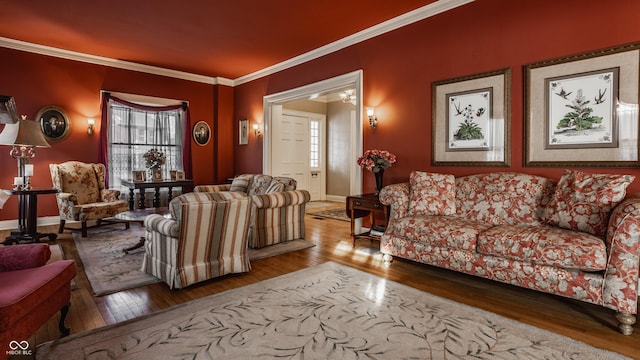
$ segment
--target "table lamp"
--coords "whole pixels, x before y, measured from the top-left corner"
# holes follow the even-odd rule
[[[25,178],[25,166],[31,158],[35,158],[35,147],[50,147],[43,134],[38,123],[32,120],[27,120],[23,114],[22,118],[15,123],[7,123],[0,134],[0,145],[7,145],[12,146],[10,156],[16,159],[18,164],[18,177]]]

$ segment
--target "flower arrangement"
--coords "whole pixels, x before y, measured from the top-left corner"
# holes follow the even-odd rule
[[[164,153],[154,148],[152,148],[143,154],[143,159],[144,157],[146,167],[149,169],[160,169],[162,165],[164,165],[166,161],[166,157]]]
[[[378,173],[392,166],[392,164],[396,162],[396,156],[393,154],[385,150],[380,150],[375,149],[371,150],[366,150],[362,156],[358,158],[357,162],[359,166],[370,171],[374,173]]]

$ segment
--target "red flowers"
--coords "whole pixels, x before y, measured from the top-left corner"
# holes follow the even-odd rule
[[[391,167],[396,161],[396,156],[393,154],[385,150],[380,150],[374,149],[372,150],[366,150],[364,154],[360,157],[357,160],[358,165],[367,170],[377,173],[381,171]]]

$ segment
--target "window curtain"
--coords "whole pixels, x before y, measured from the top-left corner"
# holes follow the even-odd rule
[[[99,146],[99,163],[108,164],[109,130],[109,101],[113,101],[129,107],[141,110],[158,112],[165,111],[177,110],[181,109],[184,113],[183,130],[183,151],[182,155],[183,169],[186,178],[192,179],[191,152],[190,121],[190,114],[188,105],[185,101],[180,104],[168,106],[150,106],[137,104],[112,96],[109,92],[104,92],[102,97],[101,106],[101,118]],[[106,174],[107,187],[109,186],[108,182],[109,174]],[[107,172],[110,170],[107,167]]]

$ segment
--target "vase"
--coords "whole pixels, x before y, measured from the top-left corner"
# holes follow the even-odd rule
[[[375,180],[376,195],[377,194],[379,194],[383,187],[383,178],[384,170],[381,170],[377,172],[374,172]]]

